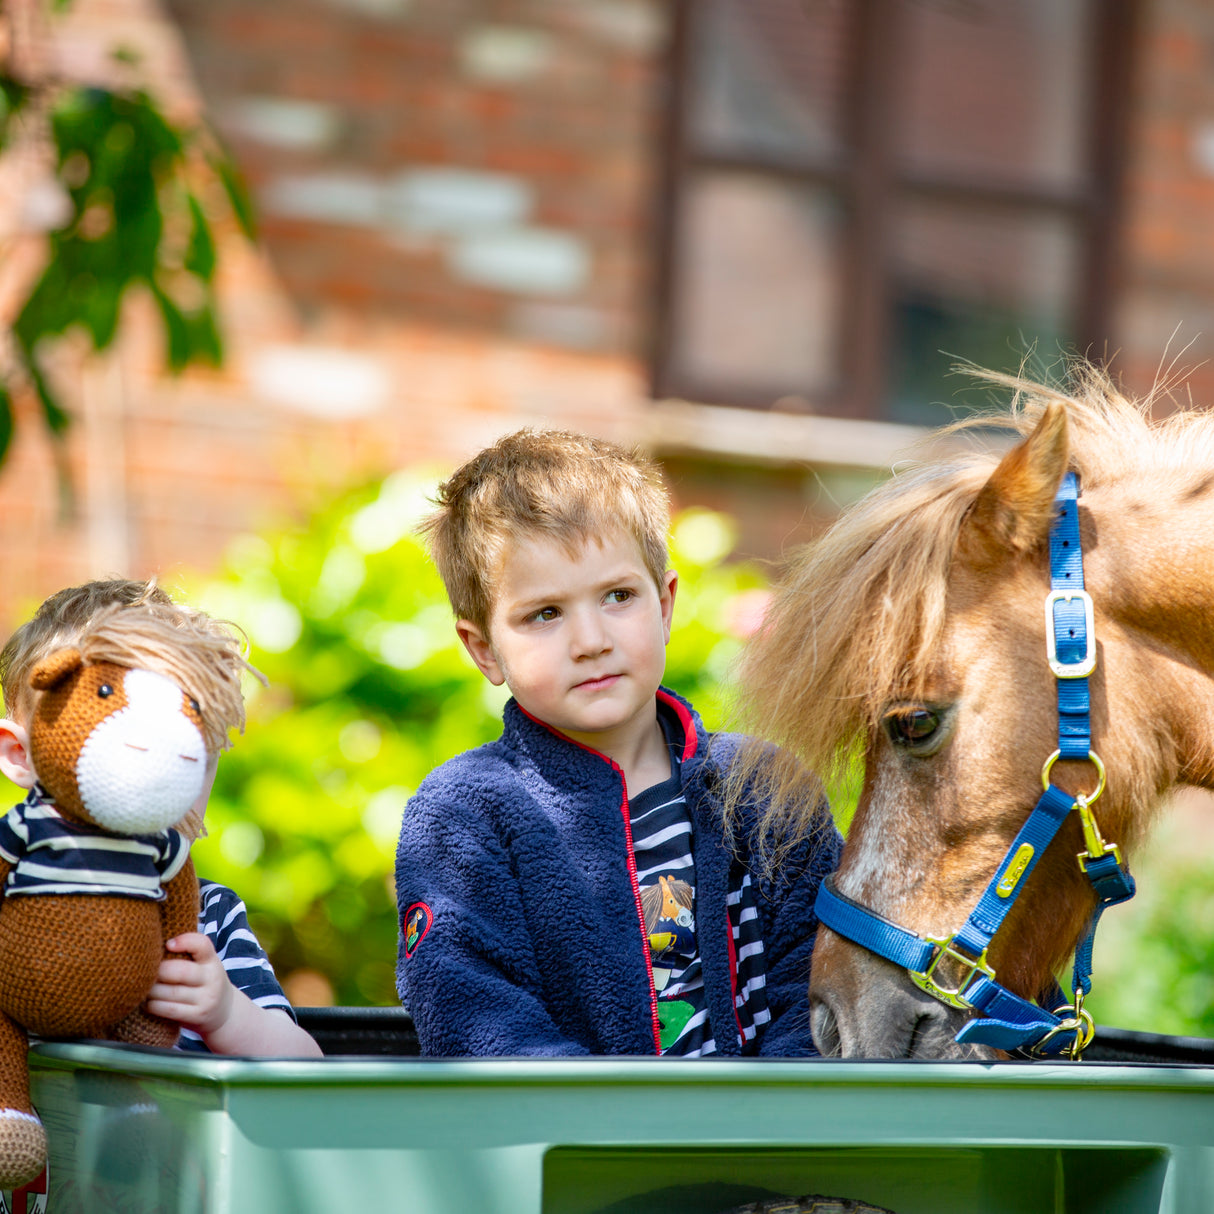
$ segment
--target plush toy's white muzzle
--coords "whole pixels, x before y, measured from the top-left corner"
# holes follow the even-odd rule
[[[163,675],[143,670],[128,670],[122,682],[128,704],[99,723],[83,745],[75,768],[82,806],[98,825],[121,834],[149,834],[172,825],[182,818],[202,791],[207,765],[207,753],[201,731],[182,711],[183,693],[177,685]]]

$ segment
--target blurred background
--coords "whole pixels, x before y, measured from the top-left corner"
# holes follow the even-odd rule
[[[1199,0],[21,0],[0,7],[0,530],[5,555],[0,622],[7,633],[50,591],[102,574],[148,575],[246,628],[271,688],[252,692],[249,731],[223,762],[198,867],[240,892],[296,1003],[392,1003],[396,923],[389,872],[403,801],[432,765],[495,734],[500,702],[458,650],[444,597],[410,530],[438,478],[485,443],[524,424],[562,425],[645,446],[662,461],[679,507],[674,550],[685,584],[669,679],[716,719],[730,660],[757,618],[782,556],[877,481],[937,424],[979,404],[948,371],[957,360],[1047,374],[1066,350],[1107,358],[1129,392],[1147,393],[1164,374],[1180,398],[1214,402],[1214,6]],[[1107,916],[1097,957],[1098,1016],[1123,1026],[1214,1035],[1214,815],[1203,798],[1184,797],[1138,870],[1141,898]]]

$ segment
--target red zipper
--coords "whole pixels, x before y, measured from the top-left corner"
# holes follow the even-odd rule
[[[738,1031],[739,1045],[745,1047],[745,1037],[738,1011],[737,968],[738,963],[733,933],[733,926],[729,914],[729,909],[727,904],[726,915],[727,941],[730,971],[730,982],[733,1011]]]

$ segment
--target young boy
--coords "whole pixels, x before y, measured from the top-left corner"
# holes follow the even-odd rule
[[[200,879],[200,929],[167,941],[167,948],[190,956],[164,960],[145,1006],[149,1012],[182,1025],[181,1048],[240,1055],[321,1057],[320,1047],[298,1024],[265,954],[248,925],[242,901],[226,886]],[[0,653],[0,687],[3,691],[6,719],[0,719],[0,771],[18,786],[31,790],[25,805],[45,804],[29,757],[27,723],[33,714],[36,693],[28,684],[29,672],[43,657],[74,642],[97,615],[116,606],[156,613],[176,624],[188,621],[203,628],[239,660],[239,642],[229,629],[203,614],[177,605],[153,582],[112,579],[69,588],[49,597],[30,620],[15,632]],[[201,794],[177,829],[191,841],[199,835],[218,760],[217,750],[209,755],[208,776]]]
[[[486,679],[510,689],[501,739],[449,760],[426,779],[405,810],[396,868],[401,925],[397,989],[417,1024],[423,1052],[431,1055],[742,1054],[812,1055],[807,995],[818,883],[835,866],[841,844],[826,812],[770,880],[751,870],[754,812],[740,813],[727,840],[721,799],[741,738],[708,734],[690,705],[661,686],[678,577],[666,567],[669,505],[656,470],[648,461],[611,443],[569,433],[524,431],[508,436],[464,465],[439,489],[438,509],[423,526],[456,615],[458,635]]]

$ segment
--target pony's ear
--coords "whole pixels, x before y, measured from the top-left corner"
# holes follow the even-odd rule
[[[57,686],[74,673],[82,664],[82,657],[79,651],[74,648],[65,648],[55,652],[36,664],[30,674],[29,681],[31,688],[38,690],[48,690]]]
[[[961,558],[975,565],[992,565],[1033,550],[1046,541],[1054,514],[1054,497],[1067,468],[1069,451],[1066,409],[1060,402],[1048,404],[1033,433],[1005,456],[980,491],[962,524],[957,551]]]

